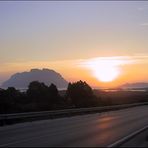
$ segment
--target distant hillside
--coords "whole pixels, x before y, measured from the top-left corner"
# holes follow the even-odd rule
[[[30,82],[35,81],[43,82],[47,85],[51,85],[49,84],[53,83],[59,88],[66,88],[68,84],[68,82],[58,73],[53,70],[47,69],[41,69],[43,70],[37,69],[31,69],[30,72],[27,72],[17,73],[11,76],[9,80],[5,81],[2,85],[3,88],[11,87],[20,88],[27,88]]]
[[[121,86],[121,88],[148,88],[148,83],[140,82],[138,83],[127,83]]]

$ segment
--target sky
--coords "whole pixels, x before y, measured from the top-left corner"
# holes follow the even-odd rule
[[[17,72],[29,71],[32,68],[49,68],[59,72],[68,81],[76,81],[81,79],[87,81],[92,86],[115,86],[131,82],[148,82],[148,5],[147,1],[88,1],[43,1],[45,2],[37,1],[0,1],[0,84],[9,78],[13,74]],[[102,75],[96,71],[106,71],[98,66],[93,67],[85,64],[97,58],[99,62],[103,57],[103,60],[111,60],[105,65],[108,70],[110,66],[117,66],[112,68],[119,72],[116,67],[120,68],[120,74],[111,82],[105,83],[99,80],[100,77],[95,76],[94,74]],[[110,63],[118,58],[117,64],[113,65],[109,63]],[[124,60],[123,64],[119,61]]]

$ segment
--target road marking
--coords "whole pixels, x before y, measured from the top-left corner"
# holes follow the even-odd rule
[[[148,129],[148,125],[146,125],[146,126],[134,132],[127,136],[122,138],[119,140],[108,146],[107,147],[109,148],[114,147],[118,147],[125,143],[126,142],[131,139],[135,136]]]

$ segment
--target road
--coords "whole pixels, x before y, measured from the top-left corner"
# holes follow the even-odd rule
[[[89,146],[91,147],[100,146],[106,147],[122,138],[139,129],[147,125],[148,123],[148,106],[141,106],[115,111],[85,115],[63,118],[50,120],[46,120],[31,122],[12,125],[10,126],[0,127],[0,147],[9,146],[18,147],[36,146],[34,147],[42,146],[46,147],[47,146],[58,146],[62,147]]]
[[[120,147],[148,147],[148,129],[146,130],[145,130],[137,135],[135,136],[131,139],[121,145]]]

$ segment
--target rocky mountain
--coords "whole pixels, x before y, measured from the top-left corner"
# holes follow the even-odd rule
[[[43,82],[47,85],[49,86],[52,83],[56,85],[57,87],[57,88],[61,89],[62,88],[66,88],[68,84],[68,82],[58,73],[53,70],[47,69],[41,69],[43,70],[37,69],[32,69],[28,72],[17,73],[11,76],[10,79],[9,79],[2,84],[3,89],[4,88],[11,87],[19,88],[17,89],[23,88],[27,88],[30,82],[35,81]]]
[[[138,83],[127,83],[121,86],[121,88],[136,88],[134,89],[139,88],[148,88],[148,83],[140,82]]]

